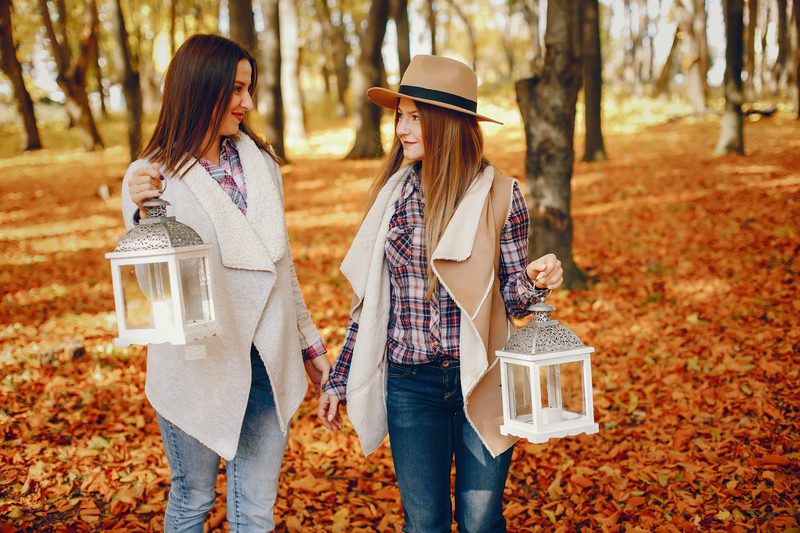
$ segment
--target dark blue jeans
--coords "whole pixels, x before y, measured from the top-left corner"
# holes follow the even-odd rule
[[[424,365],[403,365],[389,362],[387,407],[389,433],[393,458],[405,515],[404,531],[416,533],[450,533],[452,523],[451,492],[451,467],[455,457],[455,517],[460,533],[489,533],[506,531],[505,520],[502,513],[503,493],[513,448],[493,459],[464,414],[458,361],[454,359],[440,359]]]

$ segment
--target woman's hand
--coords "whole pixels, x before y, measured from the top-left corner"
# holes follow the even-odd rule
[[[322,392],[319,397],[318,404],[318,417],[323,426],[332,431],[337,431],[341,429],[343,424],[339,409],[340,402],[338,398],[325,392]]]
[[[321,355],[310,360],[304,362],[305,370],[313,385],[314,386],[315,394],[320,394],[321,390],[321,386],[327,382],[330,372],[332,366],[325,355]]]
[[[140,215],[145,216],[142,212],[142,205],[146,200],[159,197],[162,194],[163,178],[160,173],[160,165],[157,163],[151,163],[134,171],[128,183],[129,192],[132,200],[140,210]]]
[[[529,278],[537,288],[541,288],[556,289],[563,281],[563,271],[561,263],[555,255],[550,253],[532,262],[527,266],[526,271]]]

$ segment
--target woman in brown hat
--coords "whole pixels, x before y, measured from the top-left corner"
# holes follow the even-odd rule
[[[370,191],[370,206],[341,269],[353,286],[354,298],[343,348],[320,398],[318,415],[324,426],[337,431],[343,424],[337,408],[343,402],[366,455],[377,449],[388,431],[406,520],[405,532],[451,532],[450,471],[455,457],[455,517],[460,531],[492,532],[505,530],[502,495],[515,439],[499,434],[502,417],[499,369],[493,353],[507,342],[511,317],[523,317],[538,291],[557,288],[563,279],[560,263],[552,253],[527,264],[528,213],[517,182],[498,173],[483,156],[483,140],[478,121],[496,121],[477,113],[477,79],[473,71],[461,62],[436,56],[415,56],[404,75],[398,92],[373,87],[366,93],[374,103],[395,111],[395,139],[384,168]]]

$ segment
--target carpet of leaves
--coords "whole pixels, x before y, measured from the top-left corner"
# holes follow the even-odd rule
[[[576,260],[596,281],[585,290],[554,293],[557,317],[598,350],[593,360],[595,412],[601,433],[516,447],[504,507],[510,530],[697,531],[799,530],[800,524],[800,325],[800,122],[782,113],[746,125],[747,156],[709,157],[718,133],[718,118],[692,119],[611,131],[606,140],[610,158],[606,163],[577,163],[572,185]],[[145,362],[143,349],[115,350],[110,271],[102,253],[111,250],[122,231],[119,209],[119,179],[124,169],[124,150],[112,149],[93,155],[63,150],[0,159],[0,438],[0,531],[141,531],[161,528],[169,475],[152,409],[143,395]],[[399,531],[403,518],[387,445],[365,460],[351,428],[334,435],[321,428],[313,417],[315,402],[310,393],[293,421],[276,507],[279,531]],[[366,190],[379,163],[308,158],[284,166],[289,227],[301,284],[315,320],[335,354],[342,342],[350,293],[337,268],[358,223]],[[523,142],[518,128],[490,132],[487,153],[507,173],[523,176]],[[225,531],[224,476],[219,475],[218,500],[206,528]],[[110,184],[110,199],[96,194],[102,184]]]

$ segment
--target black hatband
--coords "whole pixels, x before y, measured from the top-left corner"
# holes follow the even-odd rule
[[[399,93],[413,98],[421,98],[431,100],[456,106],[472,113],[476,113],[477,109],[477,102],[449,93],[441,91],[414,86],[406,85],[401,85],[399,89]]]

